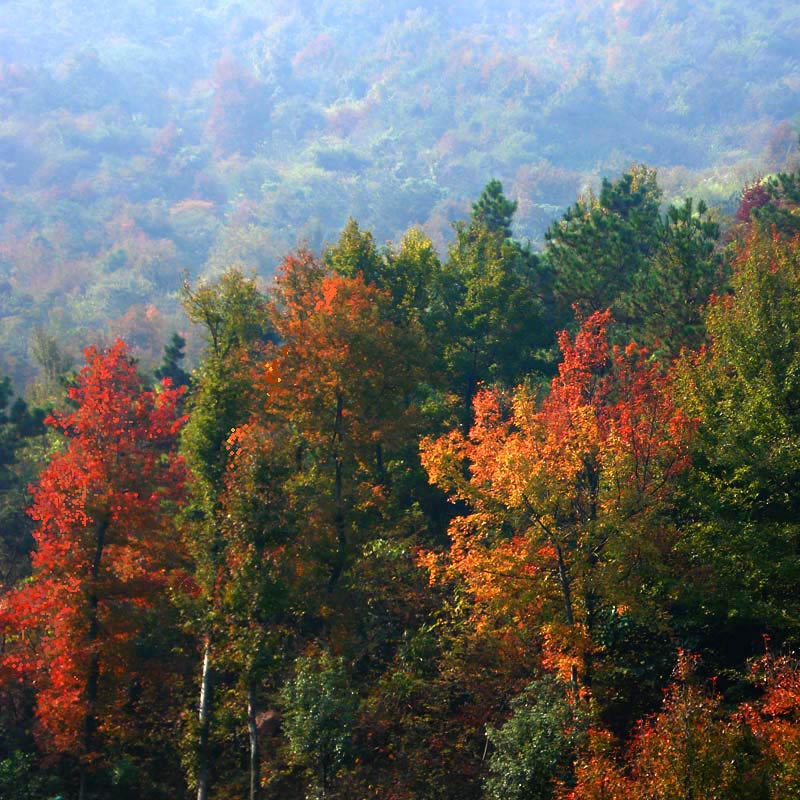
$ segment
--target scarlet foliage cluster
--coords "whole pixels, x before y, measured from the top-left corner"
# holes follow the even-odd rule
[[[795,658],[786,656],[774,657],[768,653],[753,666],[753,678],[764,688],[764,694],[759,703],[746,704],[741,713],[765,752],[773,778],[771,798],[781,798],[796,797],[800,791],[800,669]]]
[[[176,438],[183,421],[177,407],[182,391],[165,385],[157,391],[144,391],[126,345],[118,340],[108,351],[86,350],[86,363],[69,394],[76,410],[52,414],[46,423],[67,437],[66,449],[53,457],[33,489],[32,517],[37,521],[32,578],[5,598],[0,613],[0,625],[8,641],[3,664],[37,690],[37,716],[41,733],[51,750],[91,757],[95,729],[117,736],[130,708],[129,691],[134,684],[146,684],[146,665],[137,661],[134,647],[149,613],[163,598],[181,563],[173,532],[171,511],[182,496],[184,465],[176,453]]]

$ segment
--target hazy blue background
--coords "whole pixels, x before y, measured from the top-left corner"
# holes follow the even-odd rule
[[[0,4],[0,369],[23,383],[30,377],[29,336],[37,326],[72,350],[99,336],[124,335],[149,358],[181,320],[175,295],[184,269],[193,277],[234,263],[268,276],[282,255],[302,239],[317,250],[333,240],[350,215],[382,240],[397,239],[409,225],[422,224],[439,247],[445,249],[450,229],[490,178],[498,177],[518,204],[516,235],[536,241],[579,192],[641,160],[658,167],[666,201],[688,193],[730,210],[743,183],[791,159],[800,104],[800,4],[789,2],[660,2],[645,0],[561,2],[363,2],[149,2],[40,2],[14,0]]]

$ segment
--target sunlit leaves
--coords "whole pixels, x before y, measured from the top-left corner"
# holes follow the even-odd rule
[[[609,346],[606,335],[611,316],[606,311],[587,318],[574,340],[564,333],[560,338],[563,360],[546,396],[540,401],[529,389],[519,388],[512,395],[485,388],[477,395],[474,407],[475,421],[467,437],[455,432],[423,443],[423,462],[433,481],[470,506],[469,513],[454,520],[450,530],[452,546],[440,561],[427,555],[428,564],[464,580],[478,603],[478,616],[505,608],[505,625],[518,617],[547,643],[562,640],[561,654],[565,660],[591,646],[580,631],[591,625],[597,602],[628,604],[650,578],[646,568],[632,573],[625,565],[640,563],[643,552],[649,551],[657,562],[669,522],[659,517],[668,506],[674,481],[688,466],[688,445],[695,425],[671,400],[668,380],[635,344],[623,351]]]

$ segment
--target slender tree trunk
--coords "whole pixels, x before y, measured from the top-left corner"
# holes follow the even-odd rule
[[[84,721],[83,742],[83,757],[80,764],[78,800],[85,800],[88,780],[86,759],[90,757],[93,749],[96,726],[96,707],[98,691],[100,659],[96,647],[99,631],[99,618],[98,614],[99,598],[97,586],[107,530],[109,525],[108,520],[103,519],[98,523],[96,531],[95,551],[91,567],[91,587],[88,599],[89,603],[89,626],[87,634],[88,642],[91,652],[86,683],[86,716]]]
[[[209,758],[208,747],[210,720],[211,688],[211,652],[210,637],[206,637],[204,649],[199,708],[199,759],[197,783],[198,787],[197,800],[207,800],[209,784]]]
[[[584,595],[584,603],[586,610],[586,627],[588,636],[592,641],[596,628],[598,603],[598,596],[594,589],[589,588]],[[591,689],[594,678],[594,657],[590,648],[584,659],[584,676],[583,683],[585,688]]]
[[[561,587],[566,621],[569,626],[574,626],[574,616],[572,602],[570,581],[563,555],[563,551],[558,543],[555,539],[551,540],[557,555],[557,565],[560,585]]]
[[[85,800],[86,794],[86,780],[87,776],[86,771],[86,767],[85,762],[81,761],[79,769],[79,785],[78,800]]]
[[[347,543],[344,512],[343,489],[343,467],[341,454],[337,451],[334,456],[334,526],[337,538],[337,550],[327,588],[329,593],[333,591],[343,571],[346,559]],[[342,438],[343,412],[343,395],[337,394],[337,405],[333,437],[334,442],[338,441],[341,446]]]
[[[554,538],[550,540],[555,549],[557,556],[557,563],[560,586],[561,586],[566,621],[570,628],[574,627],[575,622],[572,601],[571,583],[561,547]],[[574,664],[571,669],[571,681],[574,689],[577,690],[578,686],[578,679],[577,668]]]
[[[258,740],[258,732],[256,720],[257,709],[256,708],[256,688],[255,684],[252,680],[248,686],[247,709],[249,737],[250,739],[250,800],[259,800],[260,794],[260,756]]]

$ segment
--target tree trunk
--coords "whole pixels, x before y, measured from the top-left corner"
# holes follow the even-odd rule
[[[553,538],[550,539],[555,549],[557,556],[557,560],[559,579],[562,591],[566,622],[572,629],[575,623],[572,602],[571,584],[562,550],[558,542]],[[571,669],[571,682],[574,688],[577,692],[578,684],[578,679],[577,668],[574,664]]]
[[[79,767],[79,785],[78,800],[85,800],[86,796],[86,765],[82,760]]]
[[[99,654],[96,649],[96,644],[99,634],[99,618],[98,613],[99,599],[97,583],[99,579],[102,556],[104,551],[106,534],[109,524],[108,520],[103,519],[97,524],[95,550],[91,568],[91,586],[88,599],[89,605],[89,625],[87,637],[91,652],[86,683],[86,716],[84,721],[83,744],[83,757],[80,764],[79,776],[79,800],[85,800],[87,789],[87,760],[92,752],[94,744],[94,735],[96,727],[96,707],[99,678]]]
[[[347,552],[347,541],[345,523],[343,489],[343,466],[341,454],[337,450],[334,454],[334,526],[337,538],[337,548],[327,588],[328,593],[332,593],[342,574],[345,564]],[[337,405],[333,437],[334,442],[338,441],[341,447],[343,419],[343,395],[337,394]]]
[[[199,758],[197,784],[198,788],[197,800],[207,800],[209,784],[209,759],[208,746],[210,722],[209,717],[211,698],[211,651],[210,638],[206,637],[204,649],[199,709]]]
[[[247,710],[249,735],[250,741],[250,800],[259,800],[260,794],[260,757],[258,739],[258,730],[256,720],[256,688],[255,684],[252,680],[248,686]]]

